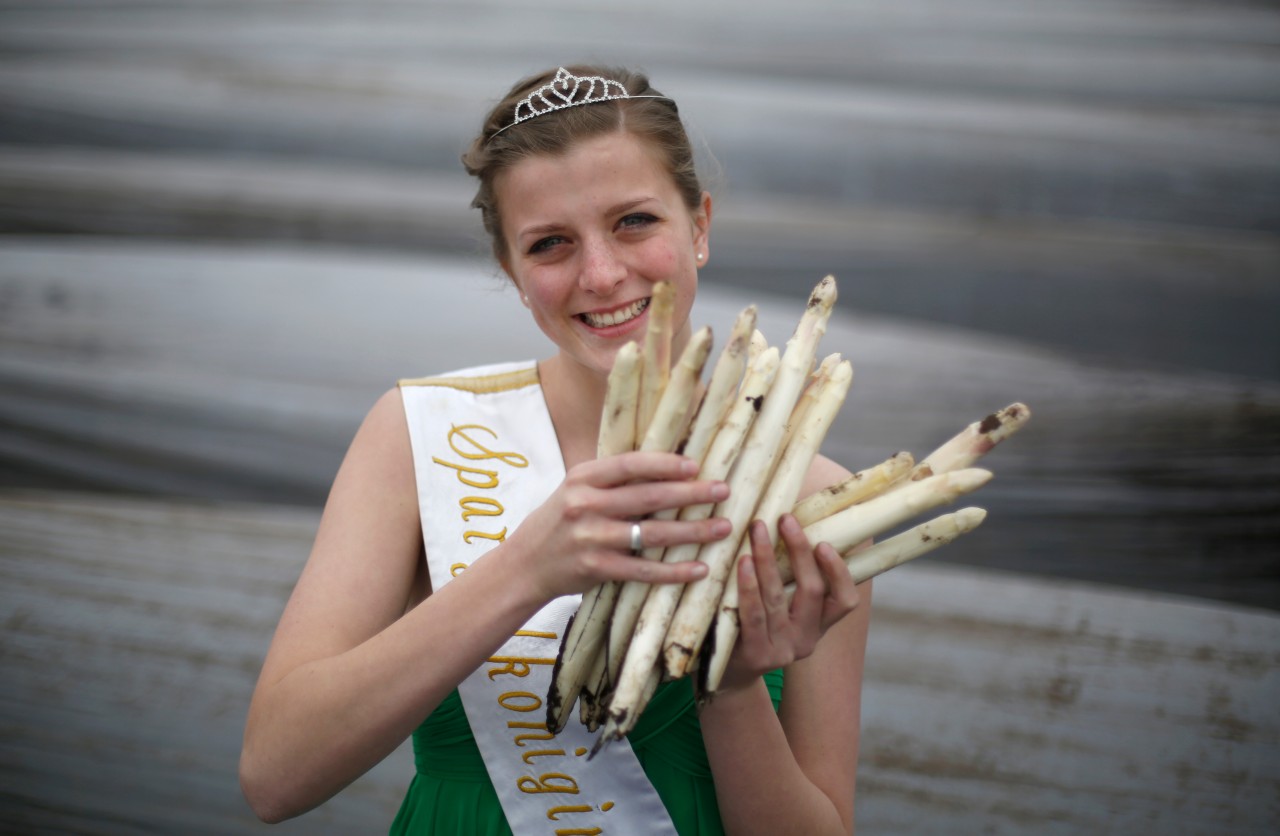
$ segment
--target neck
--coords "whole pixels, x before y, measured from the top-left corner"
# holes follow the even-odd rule
[[[595,458],[600,421],[607,381],[607,377],[570,361],[561,354],[539,363],[539,376],[552,421],[555,428],[566,469]]]

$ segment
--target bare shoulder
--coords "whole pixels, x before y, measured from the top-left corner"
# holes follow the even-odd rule
[[[403,398],[399,387],[393,387],[381,395],[374,403],[365,417],[352,444],[348,457],[354,452],[358,454],[391,455],[393,464],[411,464],[411,454]],[[405,456],[409,456],[409,460],[405,462]]]

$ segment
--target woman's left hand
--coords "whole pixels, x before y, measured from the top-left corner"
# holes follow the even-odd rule
[[[808,657],[827,630],[858,606],[860,598],[858,590],[840,555],[827,542],[812,547],[794,515],[786,514],[779,521],[780,538],[786,547],[794,573],[795,594],[789,603],[778,568],[776,556],[764,522],[752,522],[749,533],[751,553],[741,556],[738,567],[740,635],[718,691],[733,690],[749,686],[766,672]]]

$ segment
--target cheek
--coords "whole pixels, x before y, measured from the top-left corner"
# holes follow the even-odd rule
[[[665,242],[660,244],[656,243],[646,254],[646,262],[649,274],[655,282],[665,278],[674,279],[678,282],[682,279],[681,273],[692,269],[692,262],[685,263],[674,248]]]
[[[536,312],[558,306],[565,302],[565,280],[556,271],[540,266],[523,274],[519,284],[530,308]]]

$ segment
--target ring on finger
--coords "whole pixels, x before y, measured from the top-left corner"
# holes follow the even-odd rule
[[[631,552],[635,554],[642,552],[644,547],[641,526],[639,522],[634,522],[631,527],[630,532],[630,542]]]

